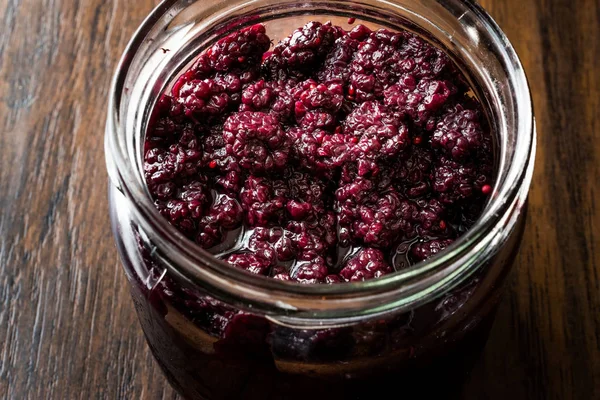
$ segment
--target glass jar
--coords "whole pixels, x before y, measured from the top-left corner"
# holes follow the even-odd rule
[[[110,180],[109,191],[112,226],[141,324],[153,354],[173,386],[186,398],[211,400],[232,399],[325,399],[370,398],[388,393],[429,395],[439,390],[446,394],[459,385],[485,342],[505,282],[521,240],[535,152],[535,129],[528,85],[523,69],[510,43],[491,18],[480,7],[470,1],[450,0],[277,1],[259,0],[165,0],[149,15],[132,39],[121,60],[112,85],[106,132],[106,154]],[[159,215],[146,189],[142,169],[142,152],[147,121],[159,95],[197,54],[232,30],[262,21],[275,42],[309,20],[330,21],[346,27],[349,16],[370,27],[405,28],[441,45],[466,72],[489,115],[489,120],[498,138],[498,172],[493,194],[478,222],[444,252],[402,271],[372,281],[334,285],[304,285],[254,276],[230,267],[191,242]]]

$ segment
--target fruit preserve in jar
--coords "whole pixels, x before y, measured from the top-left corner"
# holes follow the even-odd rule
[[[461,384],[486,341],[494,313],[521,240],[535,147],[533,118],[527,85],[519,60],[493,21],[477,6],[459,1],[373,1],[359,2],[239,2],[165,1],[154,10],[132,39],[115,76],[107,125],[106,143],[113,228],[138,315],[152,353],[173,386],[188,399],[368,399],[399,390],[404,395],[452,394]]]

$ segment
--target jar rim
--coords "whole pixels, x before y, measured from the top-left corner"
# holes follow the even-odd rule
[[[249,302],[267,312],[276,311],[299,315],[310,318],[333,314],[340,315],[376,314],[390,309],[420,303],[439,286],[472,273],[476,265],[473,261],[492,243],[503,223],[507,223],[527,192],[530,184],[535,154],[535,126],[531,97],[525,73],[516,52],[504,34],[489,14],[474,2],[455,0],[468,9],[490,34],[498,47],[505,63],[511,68],[509,72],[516,110],[517,143],[514,147],[514,162],[506,169],[506,176],[502,181],[496,179],[495,198],[491,199],[477,222],[446,249],[427,260],[374,280],[334,285],[310,285],[276,280],[254,275],[231,267],[188,239],[159,214],[147,192],[141,171],[126,143],[126,116],[122,114],[122,98],[129,69],[136,53],[155,24],[168,13],[181,0],[163,0],[149,15],[135,33],[123,54],[112,81],[109,102],[105,142],[107,164],[112,184],[119,188],[132,205],[137,221],[159,250],[158,255],[170,271],[240,303]],[[374,0],[389,5],[396,1]]]

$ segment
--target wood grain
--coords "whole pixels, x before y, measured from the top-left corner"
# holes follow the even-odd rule
[[[106,100],[110,77],[126,42],[156,1],[132,1],[0,0],[0,311],[0,398],[14,399],[139,398],[166,399],[177,398],[152,360],[136,318],[109,229],[103,147]],[[483,5],[491,12],[513,43],[521,57],[529,77],[535,105],[539,135],[537,164],[531,194],[527,230],[511,289],[503,303],[485,354],[465,390],[464,399],[600,399],[600,223],[596,189],[600,183],[600,69],[600,4],[595,0],[484,0]]]

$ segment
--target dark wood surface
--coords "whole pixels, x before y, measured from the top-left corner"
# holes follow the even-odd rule
[[[176,398],[150,355],[139,327],[109,228],[103,146],[105,112],[110,76],[127,41],[155,1],[0,0],[0,341],[0,399]],[[518,259],[519,268],[503,302],[485,354],[465,390],[464,399],[600,399],[600,213],[598,191],[600,175],[600,3],[596,0],[487,0],[483,2],[516,47],[527,70],[533,94],[538,127],[538,152],[525,239]]]

